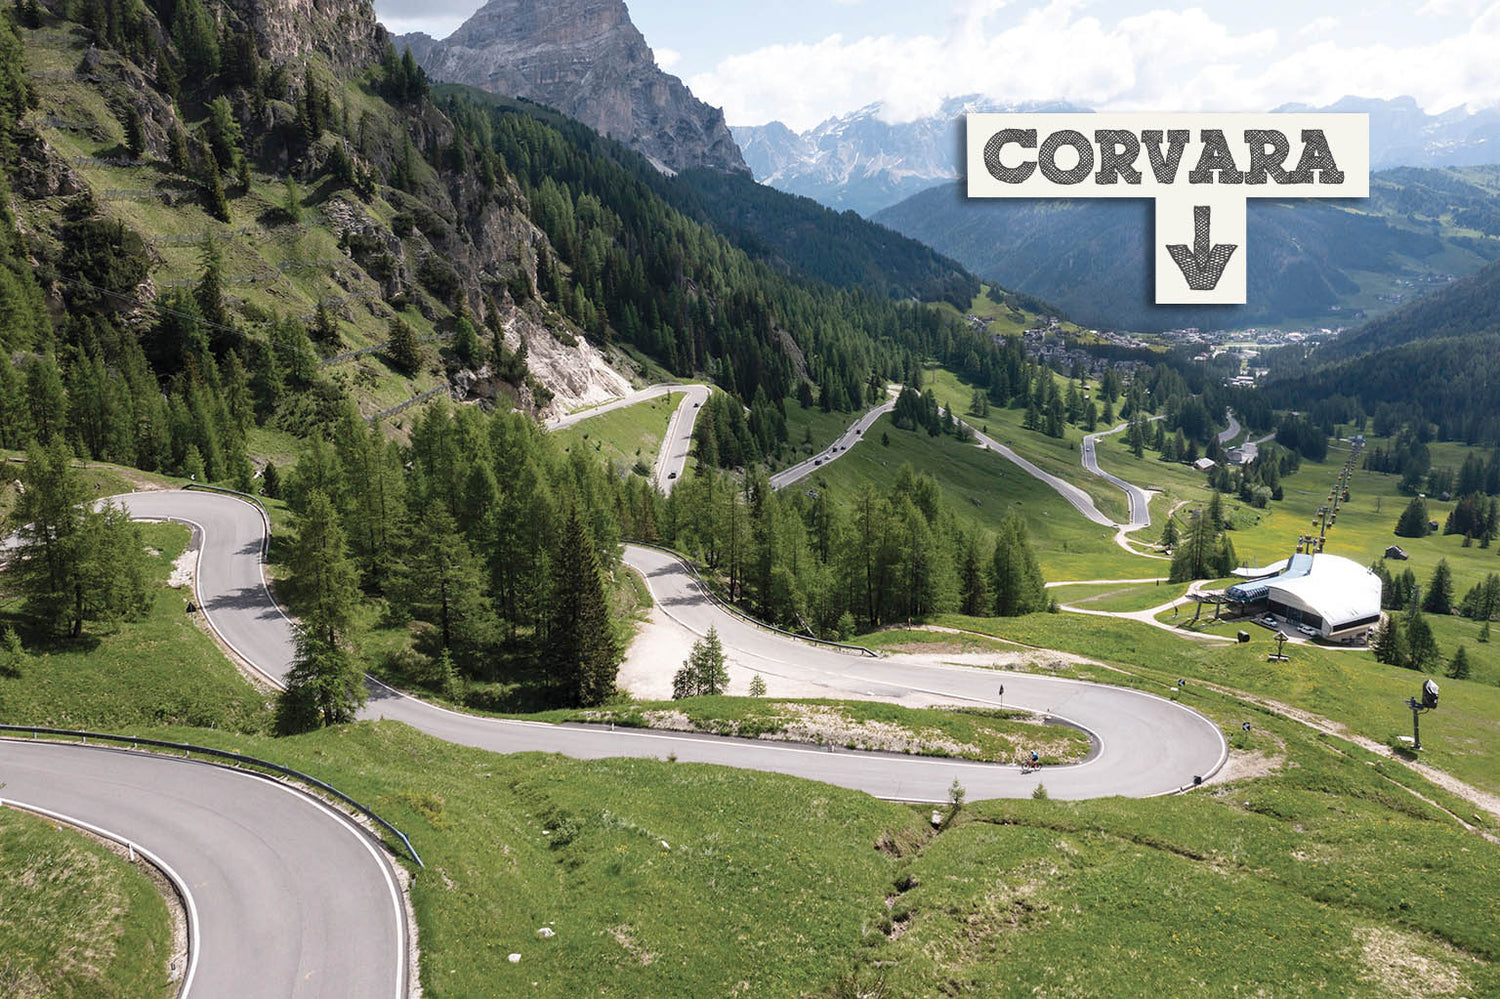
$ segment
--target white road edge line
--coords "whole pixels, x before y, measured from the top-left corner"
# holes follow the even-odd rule
[[[202,613],[215,635],[245,663],[279,691],[287,689],[281,679],[270,674],[237,646],[221,631],[210,614],[199,590],[203,550],[207,542],[207,531],[200,523],[186,517],[168,515],[160,518],[154,517],[137,518],[142,521],[160,520],[186,524],[198,532],[199,544],[195,560],[193,579],[193,594]],[[271,593],[265,580],[264,567],[264,553],[260,557],[260,568],[261,584],[268,598],[285,620],[292,623]],[[262,553],[269,542],[270,533],[267,529],[262,546]]]
[[[185,999],[190,993],[200,957],[201,943],[196,905],[187,883],[171,866],[149,849],[117,833],[65,814],[14,799],[0,798],[0,807],[8,806],[36,814],[83,829],[95,835],[127,847],[144,858],[161,872],[172,884],[184,903],[186,913],[188,945],[188,963],[178,995],[179,999]]]
[[[287,784],[268,775],[250,772],[250,776],[258,776],[284,791],[311,804],[333,818],[360,842],[381,870],[391,897],[397,930],[396,999],[405,999],[409,994],[406,966],[408,929],[399,889],[391,872],[389,863],[371,843],[371,833],[358,825],[348,816],[326,804],[310,792]]]

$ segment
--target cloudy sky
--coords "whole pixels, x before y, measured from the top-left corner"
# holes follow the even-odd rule
[[[899,121],[933,111],[943,97],[975,93],[1006,101],[1064,99],[1103,110],[1265,110],[1289,102],[1327,104],[1346,94],[1387,98],[1410,94],[1428,111],[1500,105],[1500,0],[1276,0],[1209,2],[1186,9],[1170,9],[1157,0],[945,0],[798,0],[627,0],[633,18],[665,68],[683,78],[701,99],[723,107],[730,124],[759,124],[776,118],[799,130],[874,101],[885,101],[887,117]],[[383,20],[392,31],[423,30],[442,38],[479,6],[476,0],[374,0]]]

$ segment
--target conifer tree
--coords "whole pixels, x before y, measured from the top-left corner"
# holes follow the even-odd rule
[[[19,636],[13,627],[7,626],[0,636],[0,676],[11,678],[21,677],[25,671],[25,665],[28,658]]]
[[[1438,666],[1440,659],[1440,650],[1430,626],[1426,621],[1418,606],[1413,601],[1402,630],[1405,638],[1407,660],[1403,664],[1412,669],[1429,672]]]
[[[565,702],[573,706],[597,706],[613,693],[622,652],[612,628],[596,550],[577,505],[570,507],[556,552],[552,586],[551,619],[547,634],[548,657],[551,661],[554,682]]]
[[[295,533],[288,555],[289,576],[287,584],[297,610],[316,641],[313,653],[320,655],[329,648],[338,648],[349,635],[358,598],[355,571],[347,556],[344,532],[335,509],[327,494],[315,489],[307,496],[304,509],[298,514],[294,525]]]
[[[89,503],[88,491],[72,462],[72,454],[59,437],[44,448],[33,443],[20,473],[24,489],[18,493],[9,526],[18,538],[11,571],[25,600],[25,611],[42,626],[57,633],[79,638],[87,621],[113,622],[141,614],[149,605],[150,594],[145,581],[145,552],[139,530],[122,510],[110,504],[96,510]]]
[[[363,672],[347,648],[336,641],[330,641],[327,632],[319,626],[302,623],[294,628],[295,655],[286,679],[287,685],[277,700],[277,728],[284,733],[307,731],[318,727],[352,722],[367,698]]]
[[[1447,677],[1454,679],[1468,679],[1470,675],[1470,666],[1467,652],[1464,646],[1460,645],[1451,660],[1447,672]]]
[[[1428,536],[1430,532],[1428,511],[1425,500],[1420,496],[1414,496],[1398,519],[1394,533],[1401,537],[1420,538]]]
[[[706,636],[694,643],[688,658],[673,678],[673,699],[696,696],[710,696],[724,693],[728,684],[728,675],[721,641],[715,628],[711,626]]]
[[[1017,616],[1045,610],[1047,605],[1045,585],[1035,554],[1031,548],[1025,523],[1013,512],[1002,521],[997,535],[993,566],[994,613],[998,616]]]
[[[1445,558],[1439,561],[1430,580],[1423,604],[1423,609],[1429,613],[1440,614],[1452,614],[1453,586],[1451,571]]]

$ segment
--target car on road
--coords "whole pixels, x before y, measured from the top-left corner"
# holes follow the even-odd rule
[[[676,471],[671,471],[668,476],[669,479],[674,479],[678,476]]]
[[[820,459],[815,459],[815,463],[814,461],[815,466],[820,466],[822,463],[823,459],[819,458]]]
[[[1305,625],[1299,625],[1297,629],[1302,635],[1309,637],[1317,637],[1318,633],[1316,630],[1309,626],[1304,624]]]
[[[1260,618],[1260,623],[1273,627],[1277,624],[1276,619],[1272,614],[1267,614]]]

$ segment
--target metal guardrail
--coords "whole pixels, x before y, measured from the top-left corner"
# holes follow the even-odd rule
[[[632,539],[623,539],[628,543],[660,551],[676,558],[686,567],[705,594],[718,606],[732,616],[756,627],[798,640],[872,658],[879,658],[878,653],[866,647],[833,641],[790,631],[760,620],[744,612],[719,596],[688,557],[664,545]]]
[[[260,498],[254,495],[226,487],[209,484],[191,482],[183,486],[184,490],[204,490],[234,496],[249,502],[255,506],[261,514],[265,528],[263,536],[262,559],[268,558],[271,535],[271,524],[269,516],[269,512]]]
[[[0,724],[0,731],[9,732],[30,733],[34,739],[44,735],[81,740],[85,745],[90,738],[98,740],[132,745],[137,748],[142,745],[223,759],[242,765],[260,768],[311,786],[331,795],[376,823],[400,841],[413,861],[421,868],[425,865],[407,836],[391,823],[366,806],[329,784],[302,772],[267,761],[237,753],[189,744],[137,737],[35,726]]]

